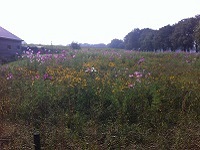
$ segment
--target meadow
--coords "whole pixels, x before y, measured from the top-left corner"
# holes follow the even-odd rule
[[[41,138],[41,145],[43,149],[53,150],[57,149],[61,150],[68,149],[178,149],[200,149],[200,126],[199,122],[200,116],[200,54],[196,53],[173,53],[169,52],[161,53],[150,53],[131,51],[108,49],[104,49],[64,50],[57,54],[33,54],[31,49],[23,53],[18,61],[0,66],[0,137],[10,137],[10,142],[3,147],[10,149],[33,149],[33,132],[39,131]]]

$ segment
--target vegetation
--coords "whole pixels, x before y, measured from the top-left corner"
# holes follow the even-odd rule
[[[178,50],[185,51],[196,50],[196,52],[198,52],[200,48],[200,41],[199,43],[200,35],[200,31],[199,27],[200,17],[198,14],[197,16],[190,18],[184,19],[173,25],[167,25],[163,27],[162,27],[158,30],[148,29],[150,28],[139,29],[137,28],[127,34],[124,38],[124,40],[122,44],[127,50],[150,51],[166,51],[168,50],[173,51]],[[113,48],[124,48],[122,47],[118,47],[116,43],[121,41],[117,39],[113,39],[109,45]]]
[[[124,48],[124,44],[122,40],[117,39],[113,39],[109,45],[107,46],[111,48],[122,49]]]
[[[80,44],[81,48],[107,48],[107,45],[103,43],[95,44],[82,43]]]
[[[74,49],[81,49],[81,47],[78,43],[72,42],[70,45],[71,48]]]
[[[195,45],[197,48],[198,50],[200,43],[200,21],[199,23],[196,27],[195,32]]]
[[[108,49],[106,50],[66,50],[54,55],[49,54],[41,55],[39,51],[36,55],[30,50],[23,54],[22,58],[18,61],[0,67],[0,116],[1,120],[0,125],[0,137],[7,136],[11,139],[9,144],[4,146],[8,149],[33,149],[33,135],[34,131],[39,131],[41,135],[41,144],[43,149],[136,149],[199,149],[200,141],[200,127],[199,123],[200,113],[199,109],[200,105],[200,54],[178,53],[150,53],[116,50]],[[152,30],[147,30],[144,32],[149,32]]]

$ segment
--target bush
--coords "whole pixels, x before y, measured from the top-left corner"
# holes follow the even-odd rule
[[[80,45],[78,43],[72,42],[70,46],[72,49],[81,49]]]

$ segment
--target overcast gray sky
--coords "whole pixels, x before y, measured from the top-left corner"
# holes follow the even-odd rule
[[[122,39],[131,31],[135,28],[147,28],[158,29],[168,24],[172,25],[185,18],[192,17],[200,13],[200,0],[0,0],[1,7],[0,12],[0,26],[8,30],[28,43],[43,44],[51,44],[51,40],[54,45],[60,44],[65,45],[72,43],[72,41],[82,43],[91,43],[89,44],[103,43],[107,44],[114,38]]]

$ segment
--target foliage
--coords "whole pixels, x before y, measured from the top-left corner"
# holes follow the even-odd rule
[[[199,22],[195,30],[195,40],[197,49],[199,50],[200,40],[200,22]]]
[[[81,49],[80,45],[78,43],[74,42],[73,41],[70,45],[71,48],[74,49]]]
[[[172,35],[174,28],[173,26],[168,25],[166,26],[165,26],[159,29],[156,35],[154,41],[155,39],[154,43],[158,45],[155,46],[155,49],[162,49],[164,51],[171,49],[173,49],[172,46],[172,44],[170,40],[170,36]]]
[[[82,43],[79,45],[83,48],[107,48],[107,45],[103,43],[95,44]]]
[[[153,51],[154,49],[153,44],[153,40],[155,35],[154,30],[147,28],[143,29],[141,31],[140,39],[139,37],[140,49],[143,51]]]
[[[195,16],[195,17],[184,19],[173,25],[169,25],[162,27],[158,30],[148,29],[150,28],[139,29],[137,28],[130,32],[124,37],[124,41],[125,49],[129,50],[150,51],[166,51],[170,50],[174,51],[177,50],[188,51],[192,49],[198,50],[197,47],[199,46],[198,39],[198,24],[200,20],[200,16]]]
[[[195,149],[196,145],[200,140],[199,138],[200,98],[200,58],[199,54],[180,53],[146,53],[108,49],[104,50],[67,50],[63,51],[59,54],[33,54],[31,50],[23,54],[22,59],[17,62],[4,65],[0,67],[0,94],[1,98],[0,105],[0,116],[2,121],[0,123],[0,133],[7,133],[12,139],[9,148],[20,149],[33,149],[33,141],[31,136],[36,129],[41,132],[41,144],[44,149],[152,149],[153,146],[156,149]]]
[[[197,20],[195,18],[192,18],[188,19],[184,19],[180,21],[177,25],[174,25],[174,30],[171,36],[171,41],[173,48],[173,49],[177,49],[180,48],[184,50],[185,51],[193,48],[194,44],[194,30],[197,24]]]
[[[122,40],[117,39],[113,39],[109,45],[110,48],[123,49],[124,48],[124,44]]]
[[[126,35],[124,39],[125,49],[129,49],[130,50],[134,49],[135,50],[139,50],[140,46],[139,42],[140,34],[140,29],[137,28],[135,29],[131,32]]]

